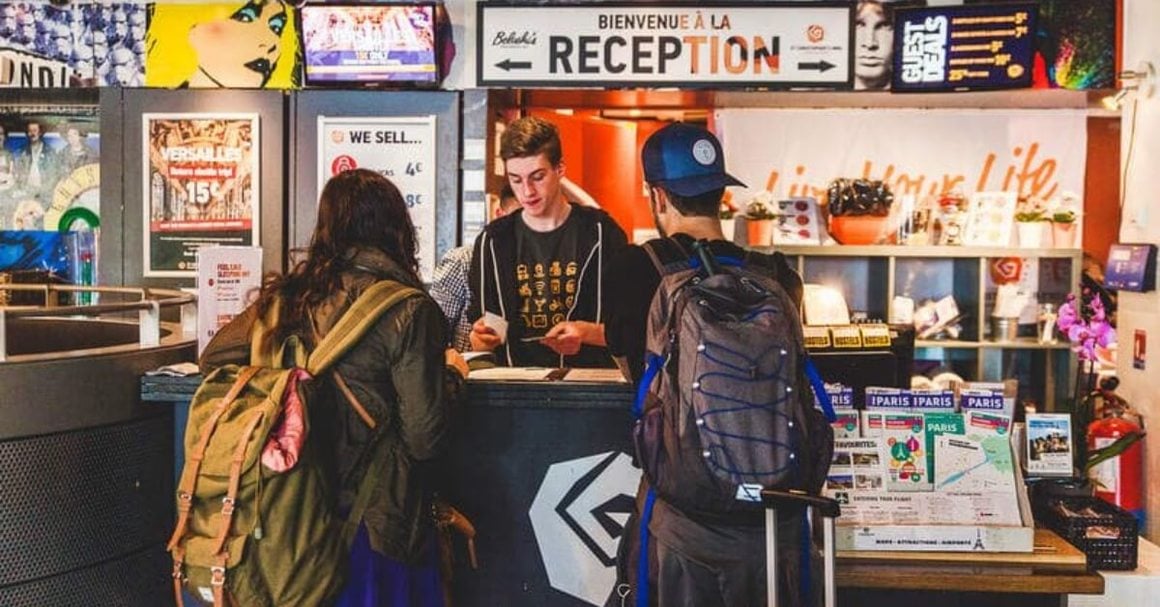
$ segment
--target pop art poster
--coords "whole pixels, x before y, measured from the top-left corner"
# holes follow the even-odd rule
[[[255,246],[259,244],[259,200],[258,170],[259,121],[257,114],[143,114],[143,148],[145,152],[143,178],[144,202],[144,275],[148,277],[195,277],[197,273],[197,248],[203,245]]]
[[[415,117],[372,118],[319,116],[318,120],[319,162],[319,192],[330,178],[344,171],[359,168],[369,169],[385,175],[398,187],[406,202],[415,229],[420,273],[425,280],[430,280],[434,273],[436,244],[436,115]]]
[[[73,2],[63,6],[55,6],[46,2],[2,2],[0,6],[0,87],[21,89],[108,86],[141,86],[144,81],[144,62],[147,5],[141,3],[119,2]]]
[[[94,228],[99,225],[100,144],[99,125],[96,108],[64,107],[58,108],[9,108],[0,115],[0,229],[19,230],[46,230]]]
[[[146,85],[152,87],[177,88],[265,88],[286,89],[298,87],[300,82],[300,55],[293,5],[280,0],[250,0],[246,2],[181,4],[159,3],[150,5],[147,36]]]

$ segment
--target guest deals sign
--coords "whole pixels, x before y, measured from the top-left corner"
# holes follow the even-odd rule
[[[478,78],[480,86],[643,85],[702,85],[781,88],[800,87],[848,87],[851,82],[851,5],[847,3],[773,3],[768,5],[706,6],[664,4],[634,5],[620,4],[512,6],[481,3],[478,8]]]

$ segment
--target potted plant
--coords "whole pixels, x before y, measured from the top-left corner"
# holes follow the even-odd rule
[[[731,241],[735,241],[735,222],[736,210],[728,200],[723,200],[719,212],[719,218],[721,223],[722,231],[725,240]]]
[[[881,181],[873,181],[862,179],[836,179],[830,185],[827,191],[828,228],[831,235],[837,242],[847,245],[885,244],[896,238],[898,216],[891,213],[894,197],[887,184]]]
[[[1043,237],[1049,218],[1041,201],[1032,200],[1016,212],[1014,217],[1020,246],[1024,248],[1040,248],[1043,244]]]
[[[777,214],[773,209],[773,204],[763,199],[759,195],[747,205],[745,214],[746,218],[747,236],[749,246],[770,246],[772,242],[773,229]]]
[[[1052,230],[1054,246],[1058,248],[1074,248],[1077,229],[1077,214],[1072,209],[1056,210],[1051,217]]]

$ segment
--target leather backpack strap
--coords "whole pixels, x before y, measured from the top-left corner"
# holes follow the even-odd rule
[[[336,370],[331,373],[336,385],[348,403],[355,411],[365,424],[372,430],[377,427],[377,423],[351,389],[340,373]]]
[[[180,543],[188,529],[189,519],[192,506],[192,497],[208,443],[222,416],[241,393],[249,382],[259,371],[259,367],[244,367],[230,388],[220,401],[208,420],[203,426],[199,443],[185,465],[178,488],[178,520],[167,546],[173,557],[173,568],[172,575],[176,607],[184,607],[184,599],[182,585],[185,578],[183,570],[185,551]]]
[[[259,411],[254,414],[252,421],[247,424],[236,445],[231,460],[227,490],[226,496],[222,500],[220,523],[219,529],[215,537],[215,547],[212,553],[217,554],[224,553],[225,544],[229,535],[232,519],[236,506],[236,500],[239,487],[242,468],[245,458],[247,447],[254,432],[265,416],[265,412]]]
[[[213,434],[221,417],[259,371],[260,367],[244,367],[226,394],[219,402],[216,408],[202,428],[200,440],[197,446],[186,462],[178,489],[178,522],[167,546],[168,550],[173,551],[178,545],[188,528],[189,516],[192,506],[192,498],[196,483],[209,441]]]

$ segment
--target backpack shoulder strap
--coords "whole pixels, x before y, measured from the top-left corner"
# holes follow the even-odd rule
[[[684,270],[690,269],[690,255],[679,242],[671,238],[666,238],[648,241],[640,245],[648,256],[654,267],[662,277]],[[658,247],[663,247],[676,252],[676,260],[666,263],[661,260]]]
[[[409,297],[421,294],[421,291],[392,280],[382,280],[374,284],[363,292],[343,315],[336,324],[316,346],[309,356],[306,366],[307,371],[313,375],[323,372],[357,342],[383,314]]]

